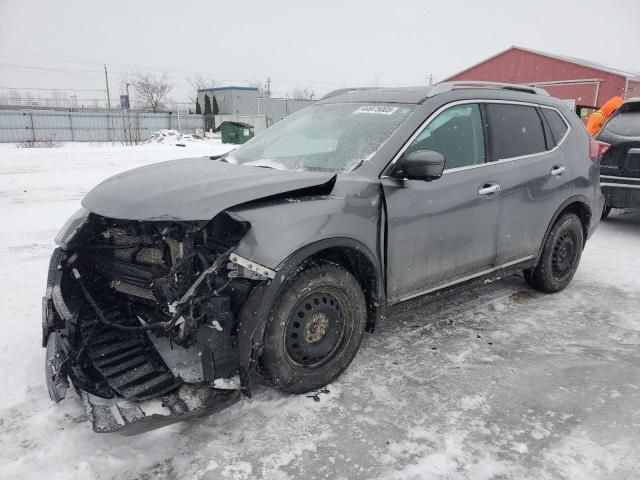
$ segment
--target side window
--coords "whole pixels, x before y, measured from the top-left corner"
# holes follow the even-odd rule
[[[465,104],[452,107],[444,111],[432,120],[406,150],[405,154],[418,150],[432,150],[443,154],[445,158],[445,169],[449,169],[485,163],[485,147],[484,134],[480,109],[477,104]]]
[[[491,135],[491,144],[492,160],[498,160],[543,152],[546,150],[545,140],[542,120],[535,107],[521,105],[489,103],[487,105],[488,119]]]
[[[559,143],[566,133],[568,129],[567,125],[558,112],[554,110],[546,108],[540,108],[551,130],[553,137],[555,141],[555,144]]]

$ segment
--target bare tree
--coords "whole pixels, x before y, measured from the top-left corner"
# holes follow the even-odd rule
[[[8,104],[11,105],[21,105],[22,103],[23,98],[20,91],[16,90],[10,90],[8,94]]]
[[[313,89],[309,88],[305,87],[307,88],[296,88],[291,92],[291,96],[293,99],[312,100],[313,100],[315,94]]]
[[[155,112],[162,106],[163,102],[172,88],[172,84],[169,83],[165,73],[161,77],[148,73],[136,73],[130,82],[136,92],[138,100],[147,108]]]
[[[254,80],[248,81],[248,86],[257,89],[258,97],[263,98],[271,98],[270,79],[265,80],[267,81]]]
[[[206,77],[206,76],[200,73],[186,80],[190,83],[191,88],[190,92],[186,96],[186,100],[191,104],[195,105],[197,101],[197,92],[201,89],[214,88],[218,86],[218,81],[214,79]]]
[[[50,94],[49,106],[56,107],[61,107],[65,108],[69,106],[69,96],[67,92],[59,91],[52,91]]]

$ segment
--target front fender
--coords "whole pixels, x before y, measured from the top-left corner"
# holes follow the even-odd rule
[[[236,209],[231,212],[235,217],[250,223],[251,227],[236,247],[234,253],[276,271],[280,271],[286,259],[298,251],[311,244],[324,240],[339,238],[351,239],[362,244],[371,252],[379,252],[379,199],[355,197],[344,198],[336,197],[322,197],[315,199],[303,200],[297,199],[283,200],[253,208]]]
[[[249,222],[252,226],[236,247],[234,253],[277,272],[274,278],[257,286],[241,309],[239,317],[239,354],[241,377],[245,392],[249,392],[248,386],[250,375],[256,365],[261,353],[268,319],[271,309],[287,279],[291,277],[302,262],[311,256],[329,248],[340,247],[354,250],[366,257],[377,271],[376,298],[384,298],[384,288],[380,257],[380,197],[372,195],[353,197],[322,197],[310,199],[280,200],[256,206],[233,209],[229,213],[240,220]]]

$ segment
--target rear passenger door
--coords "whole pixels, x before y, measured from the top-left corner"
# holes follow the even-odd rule
[[[495,164],[494,177],[500,186],[500,208],[498,220],[497,250],[496,265],[505,265],[534,257],[538,252],[551,219],[566,197],[571,173],[562,151],[558,146],[568,131],[568,125],[556,110],[527,104],[500,102],[487,102],[485,106],[488,125],[489,160]]]

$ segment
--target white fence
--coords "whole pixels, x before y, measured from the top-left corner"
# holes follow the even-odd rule
[[[172,129],[179,130],[183,133],[195,133],[197,129],[204,129],[204,116],[192,114],[148,113],[119,111],[89,112],[76,111],[72,112],[45,110],[0,110],[0,142],[57,141],[122,142],[144,140],[157,131],[163,129]]]

